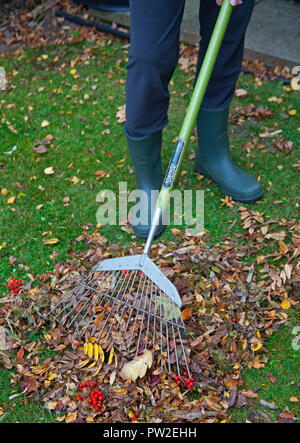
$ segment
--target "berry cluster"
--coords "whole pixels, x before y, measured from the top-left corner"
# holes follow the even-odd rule
[[[132,421],[136,421],[139,416],[139,414],[137,411],[134,416],[133,414],[132,418],[131,416],[132,420]]]
[[[194,378],[186,378],[184,381],[184,382],[189,390],[190,389],[194,386]],[[181,385],[182,382],[179,375],[176,375],[174,378],[178,386]],[[186,377],[188,376],[188,373],[186,371],[182,374]]]
[[[97,382],[93,380],[92,384],[91,382],[84,382],[78,386],[82,393],[86,387],[87,388],[90,389],[89,395],[88,402],[94,410],[98,412],[99,411],[101,410],[103,398],[102,391],[97,388]],[[83,400],[82,396],[77,396],[76,399],[78,401]]]
[[[9,283],[7,286],[8,290],[9,288],[11,292],[11,294],[16,295],[20,292],[20,288],[23,286],[23,282],[19,279],[13,278]]]

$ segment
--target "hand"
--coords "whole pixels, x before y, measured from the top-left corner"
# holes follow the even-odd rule
[[[242,4],[242,0],[230,0],[230,4],[233,6],[241,5]],[[220,6],[222,5],[223,1],[224,0],[216,0],[216,3]]]

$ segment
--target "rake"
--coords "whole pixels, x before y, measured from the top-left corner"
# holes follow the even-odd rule
[[[122,355],[132,356],[141,354],[144,349],[151,349],[158,365],[164,373],[175,374],[182,381],[182,374],[191,376],[189,368],[190,359],[185,347],[185,326],[181,313],[182,302],[177,289],[149,257],[150,248],[163,213],[167,206],[182,158],[193,128],[231,15],[233,9],[228,0],[224,0],[196,83],[188,109],[159,194],[152,219],[151,228],[142,254],[104,260],[93,268],[90,274],[84,278],[69,292],[59,302],[47,315],[54,313],[53,320],[69,328],[73,328],[75,333],[87,337],[96,337],[98,343],[105,351],[116,347]]]

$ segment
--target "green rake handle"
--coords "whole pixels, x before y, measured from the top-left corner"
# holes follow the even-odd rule
[[[216,60],[233,8],[228,0],[224,0],[218,16],[210,42],[190,101],[175,148],[161,189],[157,200],[156,207],[162,210],[166,209],[177,175],[183,156],[193,129],[213,70]]]

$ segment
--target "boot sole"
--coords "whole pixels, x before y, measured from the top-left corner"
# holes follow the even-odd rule
[[[136,228],[133,226],[132,225],[133,232],[136,237],[140,239],[147,239],[148,235],[150,231],[150,226],[148,230],[144,231],[140,231]],[[154,239],[160,236],[163,232],[165,230],[166,226],[162,225],[156,232]]]
[[[219,186],[219,188],[224,195],[227,195],[231,197],[234,201],[242,203],[252,203],[262,198],[264,194],[265,193],[261,192],[252,196],[250,196],[246,198],[244,198],[241,196],[226,192],[209,174],[200,169],[196,168],[197,173],[198,173],[211,180]]]

